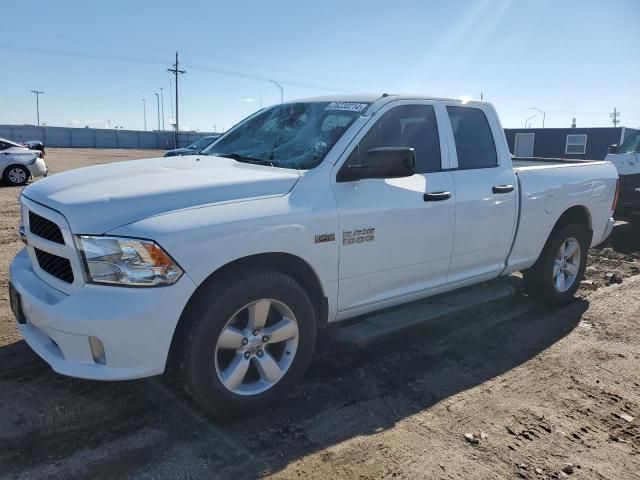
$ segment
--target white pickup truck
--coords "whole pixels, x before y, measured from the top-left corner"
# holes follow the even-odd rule
[[[568,301],[581,283],[589,247],[604,241],[611,232],[618,175],[610,162],[532,162],[512,159],[496,112],[489,103],[425,97],[384,95],[379,97],[320,98],[282,104],[255,112],[198,155],[123,162],[85,168],[58,174],[28,186],[21,195],[24,247],[10,266],[10,294],[19,329],[29,345],[59,373],[88,379],[119,380],[156,375],[175,365],[189,392],[209,412],[240,414],[263,408],[286,394],[305,372],[314,350],[317,330],[335,322],[523,270],[529,294],[554,304]]]
[[[620,181],[619,190],[619,199],[615,214],[616,218],[623,218],[629,220],[637,220],[640,216],[640,130],[637,130],[628,136],[620,146],[612,144],[609,148],[609,152],[605,160],[612,162],[618,172]]]

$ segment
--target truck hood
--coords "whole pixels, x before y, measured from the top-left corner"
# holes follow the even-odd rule
[[[299,173],[295,170],[242,163],[227,158],[206,156],[181,156],[120,162],[83,168],[57,174],[34,183],[23,190],[23,195],[34,201],[56,210],[66,217],[73,232],[80,234],[100,234],[129,223],[172,211],[219,203],[235,202],[250,199],[285,195],[291,190],[299,178]]]

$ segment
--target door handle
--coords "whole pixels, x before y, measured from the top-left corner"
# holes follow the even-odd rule
[[[511,185],[496,185],[498,186],[493,186],[492,189],[493,193],[499,194],[500,193],[508,193],[513,191],[515,186]]]
[[[448,199],[451,198],[451,193],[446,191],[441,191],[443,192],[439,192],[425,193],[423,197],[423,198],[425,202],[430,201],[443,201]]]

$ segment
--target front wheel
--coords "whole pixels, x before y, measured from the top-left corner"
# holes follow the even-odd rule
[[[571,224],[558,229],[548,242],[534,266],[523,272],[524,281],[526,290],[531,296],[546,303],[555,304],[561,304],[569,302],[579,287],[586,267],[587,253],[589,245],[589,237],[584,228],[576,224]]]
[[[12,186],[21,186],[26,184],[30,176],[29,171],[25,167],[18,165],[12,165],[7,168],[4,173],[4,181],[8,184]]]
[[[236,275],[226,281],[205,285],[187,311],[180,367],[186,389],[204,409],[214,414],[224,416],[256,413],[273,404],[289,393],[297,381],[301,379],[310,362],[315,345],[316,329],[315,311],[307,294],[297,282],[282,273],[265,270]]]

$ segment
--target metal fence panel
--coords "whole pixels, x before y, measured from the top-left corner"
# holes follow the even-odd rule
[[[181,132],[175,136],[173,131],[158,132],[112,129],[75,128],[23,125],[0,125],[0,136],[16,142],[22,142],[30,140],[42,140],[46,147],[79,148],[129,148],[152,149],[172,149],[176,143],[178,148],[186,146],[204,136],[213,135],[209,132]]]
[[[75,147],[84,147],[86,148],[95,147],[95,140],[92,129],[70,129],[71,133],[71,145]]]
[[[119,148],[117,137],[117,130],[97,129],[95,131],[95,139],[96,145],[100,145],[100,148]]]
[[[46,146],[50,145],[52,146],[67,147],[71,147],[72,143],[71,132],[69,128],[59,127],[47,127],[43,129],[43,135],[42,140]]]

